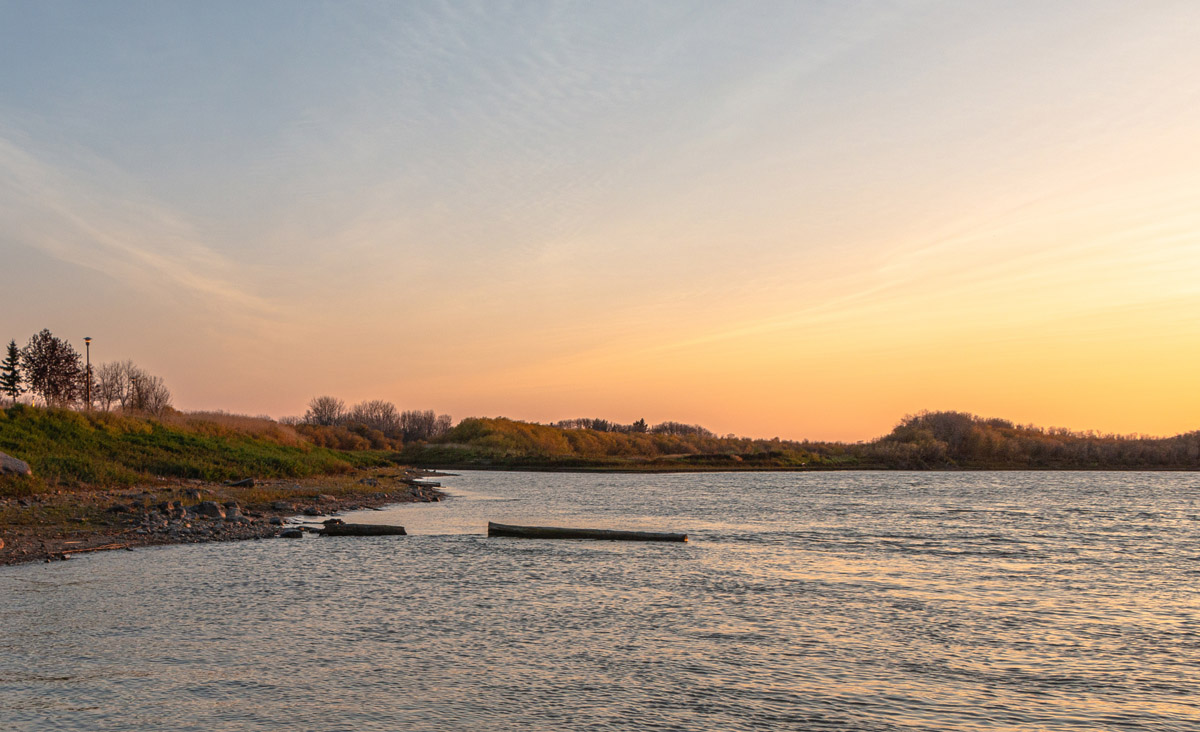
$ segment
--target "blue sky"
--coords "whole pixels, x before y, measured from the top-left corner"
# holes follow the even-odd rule
[[[394,400],[401,407],[546,420],[580,415],[703,422],[719,432],[869,438],[909,410],[953,407],[1031,421],[1130,431],[1181,430],[1197,404],[1167,397],[1185,386],[1200,271],[1195,213],[1200,105],[1192,78],[1200,60],[1193,35],[1200,9],[1188,2],[380,3],[0,3],[0,246],[14,276],[5,287],[2,336],[23,341],[43,326],[77,341],[91,334],[99,360],[131,358],[167,379],[181,407],[294,415],[315,394]],[[1102,353],[1142,348],[1182,367],[1153,377],[1165,386],[1157,398],[1113,396],[1151,378],[1131,366],[1105,365]],[[1091,363],[1086,389],[1069,375]]]

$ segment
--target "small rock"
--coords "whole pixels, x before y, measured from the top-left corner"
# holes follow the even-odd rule
[[[269,523],[272,525],[276,525],[280,526],[284,525],[284,520],[280,517],[276,516],[269,519]]]
[[[188,489],[184,491],[185,497],[191,500],[199,500],[201,496],[201,492],[197,489],[193,488],[194,489]]]
[[[323,523],[325,526],[338,525],[344,525],[345,523],[343,519],[337,518],[326,519]]]
[[[246,479],[227,482],[226,481],[225,485],[231,487],[254,487],[255,483],[251,477]]]
[[[317,500],[325,502],[334,502],[337,500],[334,496],[326,494],[320,494],[317,496]]]
[[[170,519],[181,518],[187,513],[183,506],[182,501],[175,501],[159,503],[157,508]]]
[[[108,508],[108,513],[129,513],[132,509],[128,506],[123,504],[114,504]]]
[[[308,516],[318,516],[322,515],[320,511],[314,507],[307,507],[302,511],[303,515]]]
[[[274,501],[271,505],[272,509],[278,511],[294,511],[295,507],[294,504],[284,501]]]
[[[303,538],[304,532],[299,529],[286,529],[281,531],[279,535],[282,538]]]

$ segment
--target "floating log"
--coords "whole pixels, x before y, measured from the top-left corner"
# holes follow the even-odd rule
[[[404,527],[398,526],[367,524],[350,524],[340,523],[338,524],[328,524],[317,533],[322,536],[373,536],[396,535],[407,535]]]
[[[573,528],[539,527],[507,525],[488,522],[488,537],[499,536],[522,538],[557,539],[585,539],[606,540],[686,542],[688,538],[686,533],[675,533]]]

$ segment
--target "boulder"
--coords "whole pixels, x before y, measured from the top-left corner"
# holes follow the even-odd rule
[[[0,452],[0,474],[5,474],[32,475],[31,467],[25,462],[21,460]]]
[[[225,518],[226,514],[224,507],[214,501],[204,501],[190,509],[197,515],[212,518]]]
[[[274,501],[271,505],[271,509],[278,511],[294,511],[296,507],[292,503],[284,501]]]
[[[284,525],[284,520],[280,517],[276,516],[269,519],[269,524],[280,526]]]
[[[281,531],[279,535],[282,538],[303,538],[304,532],[299,529],[286,529]]]

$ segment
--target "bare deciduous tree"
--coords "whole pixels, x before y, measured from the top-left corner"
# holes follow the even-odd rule
[[[95,369],[97,382],[94,394],[102,410],[109,411],[116,404],[123,410],[147,412],[151,414],[160,415],[171,406],[171,393],[161,378],[150,374],[129,360],[105,363]]]
[[[320,396],[312,399],[309,404],[308,409],[303,418],[304,423],[315,425],[338,425],[344,423],[347,413],[344,401],[331,396]]]
[[[361,424],[378,431],[391,438],[401,436],[400,416],[394,404],[383,400],[371,400],[362,402],[353,406],[347,415],[346,422],[352,424]]]
[[[130,368],[135,368],[131,361],[123,362],[109,362],[98,365],[95,370],[96,384],[94,396],[99,407],[104,411],[110,411],[114,405],[124,406],[127,397],[128,387],[128,380],[127,373]]]
[[[171,394],[162,379],[138,369],[138,373],[130,377],[131,402],[134,410],[161,416],[171,405]]]
[[[434,410],[407,410],[400,415],[400,422],[402,438],[406,442],[422,440],[430,440],[448,432],[451,426],[451,419],[449,415],[435,415]]]

